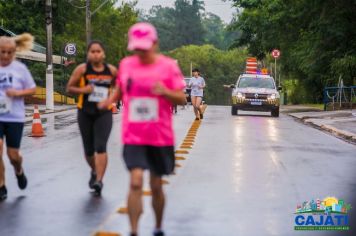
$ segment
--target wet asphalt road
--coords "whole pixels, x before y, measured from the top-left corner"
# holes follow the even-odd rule
[[[164,226],[168,236],[202,236],[249,235],[253,236],[268,235],[334,235],[326,232],[294,232],[294,212],[296,205],[306,200],[334,196],[350,201],[351,197],[356,195],[355,169],[356,165],[356,146],[352,145],[320,131],[299,123],[284,114],[278,119],[269,117],[267,113],[247,113],[233,118],[228,107],[218,107],[210,106],[200,127],[193,149],[186,155],[180,155],[188,159],[179,162],[182,167],[176,169],[176,175],[166,178],[170,183],[165,187],[168,199]],[[118,208],[124,206],[128,185],[128,175],[121,160],[120,129],[120,115],[115,115],[115,123],[108,146],[110,159],[102,198],[93,197],[87,186],[89,171],[83,158],[83,152],[76,122],[76,111],[69,111],[46,116],[45,125],[47,137],[39,139],[23,138],[22,150],[25,160],[25,169],[29,179],[29,188],[22,192],[17,188],[13,172],[6,157],[6,174],[9,196],[7,200],[0,204],[0,235],[26,236],[65,235],[90,235],[98,231],[115,232],[128,235],[128,221],[126,215],[115,213]],[[177,144],[181,143],[192,122],[191,111],[180,111],[175,118]],[[145,197],[145,208],[140,227],[141,235],[151,235],[153,220],[149,197]],[[355,223],[356,215],[350,218]],[[345,232],[336,235],[347,235]],[[31,128],[27,126],[25,133]]]

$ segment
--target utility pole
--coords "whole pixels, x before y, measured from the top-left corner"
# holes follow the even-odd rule
[[[91,40],[91,19],[94,14],[102,8],[105,4],[109,2],[109,0],[106,0],[103,2],[93,11],[90,10],[90,0],[86,0],[86,40],[87,46],[88,46]]]
[[[86,40],[87,46],[88,46],[91,40],[91,18],[92,14],[90,10],[90,0],[86,0]]]
[[[52,4],[51,0],[46,0],[45,9],[45,13],[46,29],[47,37],[46,58],[46,109],[49,110],[54,110],[54,100],[53,93],[54,87],[53,89],[54,84],[53,83],[53,60],[52,39]]]

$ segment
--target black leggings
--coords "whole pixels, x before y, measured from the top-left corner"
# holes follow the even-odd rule
[[[84,147],[85,155],[89,157],[94,155],[96,153],[101,154],[106,152],[107,144],[110,134],[112,127],[113,118],[112,117],[112,112],[110,111],[98,114],[90,114],[85,112],[81,110],[78,110],[78,122],[81,135]]]

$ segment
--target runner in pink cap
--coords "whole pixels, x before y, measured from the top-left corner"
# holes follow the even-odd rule
[[[154,44],[158,41],[158,37],[157,32],[153,25],[152,25],[148,23],[143,22],[135,24],[133,27],[132,26],[129,30],[128,35],[129,42],[128,43],[128,49],[129,51],[140,50],[148,50],[152,48]]]
[[[142,201],[143,173],[147,168],[150,172],[150,182],[152,194],[152,202],[156,219],[156,225],[153,236],[163,236],[162,222],[165,199],[162,187],[162,176],[172,174],[175,165],[174,146],[174,135],[173,131],[171,107],[174,104],[182,105],[187,102],[183,90],[185,86],[184,78],[175,60],[158,53],[158,36],[155,28],[150,23],[137,23],[130,28],[128,35],[128,50],[133,51],[134,55],[125,58],[120,62],[116,85],[116,90],[109,99],[99,104],[99,108],[104,108],[121,98],[123,102],[122,135],[123,145],[123,156],[127,167],[130,172],[130,187],[128,199],[128,209],[131,226],[131,235],[136,236],[138,231],[138,223],[142,210]]]

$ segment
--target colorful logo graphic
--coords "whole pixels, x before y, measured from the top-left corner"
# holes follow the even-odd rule
[[[333,197],[327,197],[322,200],[318,199],[309,201],[305,201],[301,204],[297,206],[295,213],[295,230],[339,230],[337,231],[349,230],[349,217],[347,213],[351,208],[351,204],[346,204],[344,200]]]

